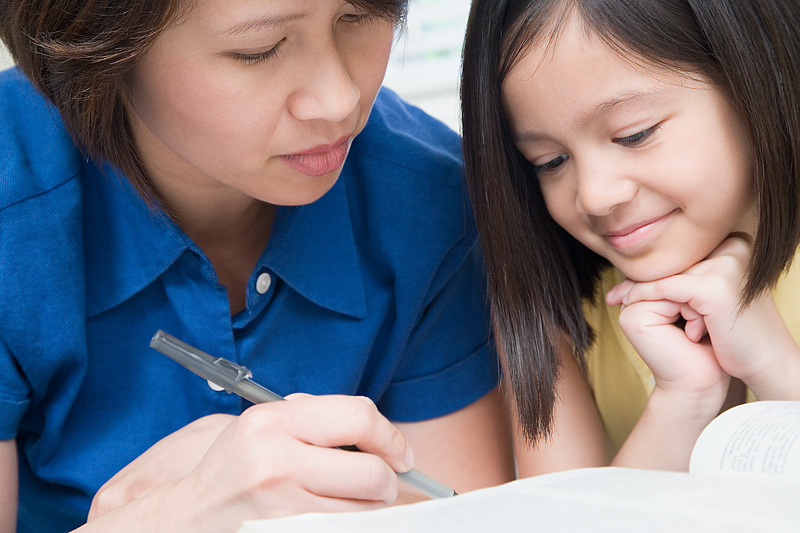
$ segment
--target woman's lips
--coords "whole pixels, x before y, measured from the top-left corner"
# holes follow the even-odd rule
[[[315,146],[297,153],[280,156],[288,166],[300,172],[309,176],[321,176],[334,171],[342,166],[349,150],[349,144],[350,136],[344,136],[334,143]]]
[[[660,217],[644,222],[634,224],[618,231],[606,233],[605,237],[612,246],[617,249],[629,249],[642,244],[652,236],[666,221],[671,216],[674,211],[671,211]]]

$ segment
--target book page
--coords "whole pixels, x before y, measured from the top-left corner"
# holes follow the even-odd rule
[[[425,531],[464,533],[496,531],[505,532],[546,532],[550,533],[584,531],[621,533],[698,531],[731,533],[760,531],[781,532],[796,531],[800,518],[800,485],[778,478],[732,478],[683,473],[605,467],[573,470],[514,481],[500,486],[462,494],[456,497],[357,513],[313,513],[278,519],[245,522],[239,533],[371,532],[402,533]]]
[[[692,453],[689,472],[726,472],[742,474],[761,474],[787,476],[800,482],[800,402],[780,401],[760,401],[734,407],[723,413],[708,425],[699,438]]]

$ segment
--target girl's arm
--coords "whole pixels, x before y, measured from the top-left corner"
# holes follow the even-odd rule
[[[716,399],[709,403],[704,396],[686,397],[676,391],[655,389],[642,416],[616,457],[611,458],[602,423],[591,392],[568,348],[561,347],[561,374],[558,386],[552,438],[529,447],[521,436],[513,403],[511,409],[515,427],[518,476],[523,477],[574,468],[612,465],[625,467],[676,470],[687,470],[689,456],[695,440],[704,427],[719,410]]]
[[[10,440],[0,441],[0,477],[3,481],[0,487],[0,533],[12,533],[16,531],[17,500],[18,480],[18,470],[15,440]]]
[[[761,399],[800,399],[800,349],[780,316],[769,291],[740,312],[741,285],[750,251],[749,243],[741,237],[729,237],[705,260],[680,274],[652,282],[625,281],[610,292],[606,302],[610,305],[623,305],[619,323],[626,335],[653,373],[656,384],[641,417],[611,464],[617,466],[686,471],[694,443],[707,424],[718,414],[726,399],[731,376],[739,378]],[[564,370],[559,392],[562,396],[556,412],[554,441],[523,452],[521,461],[527,474],[587,465],[583,455],[598,448],[593,442],[580,442],[597,433],[588,429],[589,412],[598,416],[588,388],[568,356],[563,356],[562,362]]]
[[[656,386],[638,423],[615,459],[614,464],[664,469],[687,469],[692,448],[701,431],[720,411],[729,388],[730,376],[739,378],[761,399],[800,399],[800,350],[777,310],[771,292],[767,291],[744,308],[740,308],[741,292],[750,246],[745,238],[733,236],[725,240],[709,257],[680,274],[650,282],[624,281],[610,292],[606,301],[611,305],[621,304],[620,327],[653,372]]]
[[[556,401],[551,438],[530,445],[522,436],[513,396],[509,387],[507,397],[514,428],[516,461],[519,478],[575,468],[584,467],[605,466],[609,464],[609,454],[602,423],[591,392],[581,373],[580,368],[567,347],[563,345],[560,351],[561,372],[556,392]]]

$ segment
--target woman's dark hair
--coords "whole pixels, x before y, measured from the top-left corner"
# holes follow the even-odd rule
[[[747,128],[754,151],[753,174],[758,203],[758,222],[741,305],[745,306],[775,283],[792,262],[800,239],[800,100],[800,3],[796,0],[473,0],[465,41],[461,89],[465,164],[470,193],[486,259],[494,324],[505,353],[505,370],[515,398],[523,431],[530,442],[550,434],[558,375],[558,348],[566,339],[581,365],[594,337],[582,311],[582,299],[593,299],[600,272],[609,264],[561,229],[548,213],[532,167],[513,144],[501,100],[501,85],[509,72],[531,46],[555,38],[568,16],[577,15],[589,31],[621,54],[645,63],[708,77],[729,97]]]
[[[178,20],[184,11],[191,8],[194,0],[3,0],[0,4],[0,36],[17,64],[33,83],[56,107],[77,145],[96,161],[106,160],[119,167],[142,196],[151,203],[157,199],[142,165],[133,138],[124,103],[130,74],[138,58],[147,51],[162,31]],[[399,26],[405,22],[408,0],[350,0],[351,4],[367,12],[392,21]]]

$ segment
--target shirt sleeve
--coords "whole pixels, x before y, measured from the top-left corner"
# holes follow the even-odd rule
[[[0,337],[0,440],[8,440],[16,437],[18,425],[29,403],[29,388],[26,381],[5,342]]]
[[[429,292],[430,296],[409,339],[407,352],[388,390],[379,403],[379,407],[388,418],[397,422],[413,422],[442,416],[458,410],[478,400],[498,385],[500,371],[490,321],[485,279],[478,246],[465,238],[447,254]]]

